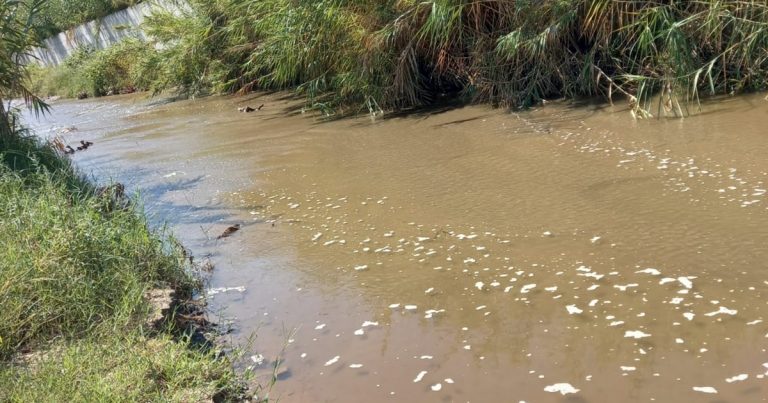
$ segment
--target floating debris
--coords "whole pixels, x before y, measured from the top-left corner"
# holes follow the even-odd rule
[[[363,364],[351,364],[350,363],[349,368],[357,369],[358,368],[362,368],[363,366]]]
[[[442,388],[442,384],[440,383],[438,383],[431,386],[431,390],[436,392],[441,390]]]
[[[225,229],[223,233],[216,238],[219,239],[225,238],[230,236],[236,232],[242,227],[239,223],[231,226]]]

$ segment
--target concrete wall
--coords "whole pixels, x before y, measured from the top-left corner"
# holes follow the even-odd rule
[[[104,17],[70,29],[44,40],[45,48],[35,48],[32,52],[34,57],[30,62],[48,66],[54,66],[59,64],[78,48],[84,46],[89,46],[95,49],[102,49],[110,46],[126,38],[131,37],[146,39],[146,34],[141,30],[141,25],[147,15],[151,14],[153,10],[159,7],[176,12],[180,12],[181,7],[177,1],[171,0],[155,0],[143,2],[131,7],[114,13]]]

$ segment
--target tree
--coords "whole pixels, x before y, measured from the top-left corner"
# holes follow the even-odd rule
[[[37,114],[48,111],[48,105],[44,102],[27,87],[28,73],[26,62],[32,58],[30,51],[33,47],[40,44],[39,37],[33,28],[33,20],[47,0],[3,0],[0,4],[0,141],[5,141],[16,132],[17,124],[11,101],[15,98],[21,98],[25,106],[33,110]]]

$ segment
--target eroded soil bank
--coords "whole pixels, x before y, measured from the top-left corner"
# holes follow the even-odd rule
[[[79,166],[101,179],[113,178],[142,193],[148,213],[158,222],[166,221],[197,256],[209,254],[217,266],[211,277],[210,304],[224,322],[231,321],[235,341],[257,334],[252,364],[259,373],[270,374],[274,357],[280,355],[282,372],[272,395],[285,402],[328,401],[584,401],[702,401],[757,402],[766,400],[765,374],[768,369],[768,322],[764,322],[768,281],[768,206],[766,199],[768,102],[758,95],[708,103],[697,116],[685,119],[633,121],[627,112],[606,107],[553,105],[515,115],[481,106],[437,111],[374,122],[366,118],[321,123],[301,114],[299,104],[274,94],[245,98],[217,98],[161,104],[135,96],[55,103],[53,115],[32,125],[39,133],[60,134],[67,142],[92,141],[95,146],[72,155]],[[233,236],[217,240],[217,235],[236,222],[243,225]],[[239,113],[237,107],[263,105],[261,112]]]

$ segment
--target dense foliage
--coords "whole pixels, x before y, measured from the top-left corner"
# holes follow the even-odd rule
[[[104,16],[116,11],[127,7],[139,2],[141,0],[47,0],[44,7],[36,17],[34,23],[37,29],[47,35],[52,35],[78,25]]]
[[[768,6],[764,1],[676,0],[654,1],[570,0],[515,1],[506,0],[189,0],[183,12],[157,11],[145,24],[158,47],[142,63],[152,65],[151,87],[157,90],[176,88],[191,94],[208,90],[232,92],[256,89],[295,89],[308,97],[310,105],[330,111],[346,105],[373,112],[428,104],[445,97],[516,107],[531,105],[543,99],[555,97],[599,96],[609,99],[617,93],[626,97],[641,116],[653,114],[685,114],[684,107],[701,94],[724,94],[766,88],[768,78]],[[660,102],[650,106],[651,94]]]
[[[45,110],[46,106],[27,86],[28,76],[28,70],[23,61],[31,48],[39,43],[34,31],[32,22],[37,14],[44,5],[44,0],[35,0],[27,2],[16,0],[7,0],[0,3],[0,145],[11,136],[17,125],[10,100],[16,97],[22,98],[25,104],[39,111]]]

